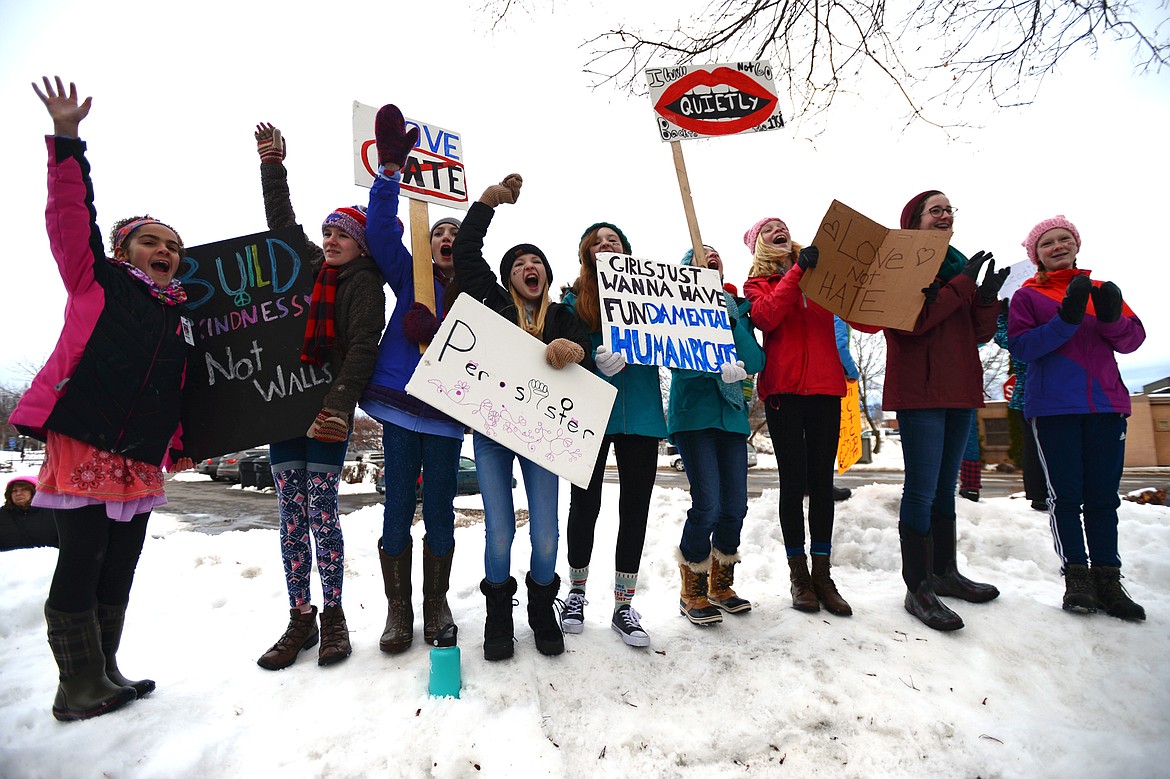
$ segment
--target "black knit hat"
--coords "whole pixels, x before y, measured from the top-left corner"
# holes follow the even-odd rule
[[[535,245],[527,243],[521,243],[509,249],[503,256],[500,266],[500,281],[505,288],[509,288],[509,281],[510,273],[516,259],[525,254],[533,254],[540,258],[546,269],[547,281],[550,288],[553,280],[553,272],[545,253]]]

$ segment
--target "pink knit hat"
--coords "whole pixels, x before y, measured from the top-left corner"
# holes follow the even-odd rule
[[[764,225],[773,221],[779,222],[787,228],[786,224],[780,219],[776,217],[767,217],[760,220],[745,232],[744,237],[744,242],[750,252],[754,254],[758,235]]]
[[[1081,246],[1081,238],[1076,226],[1063,215],[1059,215],[1042,221],[1033,227],[1022,244],[1026,251],[1029,258],[1035,265],[1039,265],[1037,253],[1037,244],[1042,235],[1051,229],[1064,228],[1071,233],[1079,250]]]

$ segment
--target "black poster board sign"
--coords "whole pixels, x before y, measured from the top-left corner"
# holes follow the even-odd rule
[[[320,408],[333,376],[330,367],[305,364],[300,359],[314,278],[302,228],[295,226],[188,248],[178,276],[186,289],[194,328],[195,345],[188,360],[182,415],[183,453],[196,460],[305,434]]]

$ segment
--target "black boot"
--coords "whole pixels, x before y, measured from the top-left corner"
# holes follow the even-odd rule
[[[1121,577],[1120,567],[1104,566],[1093,566],[1092,571],[1096,592],[1096,598],[1101,607],[1110,615],[1122,619],[1132,621],[1144,621],[1146,617],[1144,608],[1131,599],[1120,581]]]
[[[444,557],[435,556],[424,538],[423,543],[423,616],[424,638],[428,645],[433,646],[436,638],[447,626],[455,624],[447,599],[447,595],[453,558],[453,549]]]
[[[138,697],[133,687],[118,685],[110,681],[105,672],[105,659],[101,646],[101,634],[95,610],[78,613],[59,612],[45,605],[48,640],[60,672],[58,687],[52,710],[55,719],[69,721],[91,718],[114,711]]]
[[[942,631],[961,629],[964,625],[962,619],[939,600],[937,594],[932,590],[927,574],[932,564],[932,539],[930,535],[920,536],[908,528],[900,527],[900,537],[903,565],[903,577],[908,589],[904,602],[905,609],[930,628]]]
[[[956,597],[972,603],[982,603],[995,599],[1000,593],[995,586],[970,580],[957,571],[957,545],[956,518],[933,515],[932,519],[931,534],[933,538],[933,565],[930,578],[931,589],[938,595]]]
[[[144,697],[156,689],[156,681],[149,679],[131,680],[122,675],[118,667],[116,657],[123,630],[126,606],[105,605],[99,603],[96,611],[100,627],[102,648],[105,659],[106,676],[112,683],[121,687],[131,687],[135,689],[138,698]]]
[[[413,619],[411,569],[412,544],[409,540],[405,548],[395,557],[389,556],[382,547],[382,539],[378,538],[377,545],[387,604],[387,616],[384,629],[379,642],[380,651],[392,654],[401,653],[410,648],[413,638]]]
[[[564,650],[564,638],[554,606],[559,591],[560,577],[555,573],[551,582],[544,585],[537,584],[529,573],[526,577],[526,585],[528,593],[528,621],[533,632],[536,646],[541,654],[552,656],[562,654]]]
[[[1095,613],[1098,606],[1093,574],[1087,565],[1079,564],[1071,564],[1066,566],[1064,575],[1065,579],[1066,589],[1062,602],[1062,608],[1068,611],[1085,614]]]
[[[481,581],[480,588],[486,599],[486,614],[483,651],[485,660],[494,661],[510,658],[514,652],[513,598],[517,590],[517,581],[510,576],[504,583],[492,585],[486,578]]]

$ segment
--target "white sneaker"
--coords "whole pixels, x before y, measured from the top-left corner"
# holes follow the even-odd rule
[[[563,632],[577,634],[583,632],[584,618],[584,608],[588,603],[584,591],[577,589],[571,589],[565,602],[560,617]]]
[[[624,643],[631,646],[642,647],[650,645],[650,638],[640,625],[640,615],[629,603],[621,605],[615,609],[611,622],[611,626],[621,637]]]

